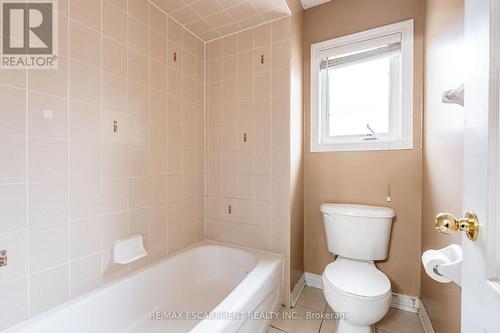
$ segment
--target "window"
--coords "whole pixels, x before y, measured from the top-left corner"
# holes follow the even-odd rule
[[[363,32],[311,45],[311,152],[369,150],[412,149],[413,85],[413,19]]]

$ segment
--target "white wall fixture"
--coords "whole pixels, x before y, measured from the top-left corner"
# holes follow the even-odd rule
[[[422,263],[427,274],[434,280],[443,283],[448,283],[452,281],[461,287],[461,275],[463,255],[461,246],[454,244],[439,250],[428,250],[423,253],[422,258]]]
[[[147,252],[144,247],[143,243],[143,239],[142,235],[135,235],[127,238],[114,241],[113,249],[114,255],[114,262],[118,264],[128,264],[132,262],[136,261],[146,256]]]
[[[444,92],[442,98],[442,102],[448,104],[457,104],[463,106],[464,106],[464,84],[461,84],[460,86],[452,90],[448,90]]]

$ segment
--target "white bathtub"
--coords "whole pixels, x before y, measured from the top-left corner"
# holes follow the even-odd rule
[[[154,265],[71,302],[22,324],[9,329],[4,333],[113,333],[117,332],[138,333],[176,333],[189,332],[196,333],[265,332],[271,320],[260,312],[277,311],[281,303],[282,259],[276,255],[232,247],[205,241],[170,257]],[[231,319],[231,315],[251,313],[259,319]],[[202,317],[209,312],[211,318]],[[166,320],[168,316],[180,318]]]

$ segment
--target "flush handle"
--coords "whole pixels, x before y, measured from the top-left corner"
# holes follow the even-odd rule
[[[7,266],[7,250],[0,250],[0,267]]]
[[[476,240],[479,233],[479,224],[477,216],[474,212],[471,211],[466,213],[464,218],[457,218],[449,213],[441,213],[436,216],[435,221],[435,229],[444,234],[450,234],[459,230],[464,231],[470,240]]]

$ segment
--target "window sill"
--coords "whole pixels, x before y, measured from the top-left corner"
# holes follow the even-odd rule
[[[413,146],[412,142],[372,142],[368,144],[366,143],[347,143],[325,144],[310,144],[310,152],[314,153],[317,152],[333,152],[366,151],[375,151],[398,150],[412,150]]]

